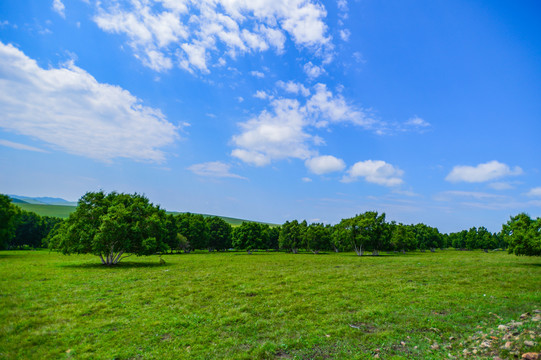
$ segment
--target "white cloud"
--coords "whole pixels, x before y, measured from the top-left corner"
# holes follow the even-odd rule
[[[305,116],[297,100],[287,99],[279,99],[272,102],[272,112],[263,111],[260,115],[240,125],[243,133],[233,136],[232,142],[239,148],[233,150],[232,155],[250,164],[258,166],[268,165],[273,160],[292,158],[306,159],[315,153],[309,147],[307,143],[313,137],[305,132],[304,128],[305,124]]]
[[[230,165],[217,161],[215,162],[209,162],[198,164],[192,165],[187,169],[200,176],[206,177],[225,178],[231,178],[246,179],[239,175],[230,172]]]
[[[343,160],[330,155],[325,155],[312,158],[305,161],[305,165],[312,173],[320,175],[344,170],[346,166]]]
[[[272,48],[279,54],[283,52],[287,34],[294,44],[308,49],[317,55],[328,58],[333,46],[324,20],[327,14],[324,6],[311,0],[274,0],[270,1],[222,0],[203,0],[199,1],[177,0],[135,0],[120,3],[114,0],[96,1],[98,11],[94,20],[101,29],[108,32],[125,35],[136,56],[147,66],[157,71],[164,71],[171,68],[171,64],[175,62],[188,71],[209,72],[209,62],[216,62],[223,66],[223,53],[233,59],[242,54],[267,51]]]
[[[344,182],[351,182],[356,180],[359,178],[363,178],[368,182],[391,187],[399,185],[403,183],[402,177],[404,172],[398,168],[381,160],[367,160],[365,161],[357,162],[347,171],[347,175],[341,180]]]
[[[52,9],[57,13],[63,18],[65,18],[65,7],[61,0],[53,0]]]
[[[532,188],[527,194],[528,196],[537,197],[541,197],[541,187],[535,187],[537,188]]]
[[[288,83],[282,81],[278,81],[276,85],[283,89],[287,92],[292,93],[297,95],[300,94],[306,97],[310,95],[310,90],[308,89],[302,84],[291,81],[286,82]]]
[[[511,169],[508,165],[495,161],[491,161],[489,162],[480,164],[475,167],[471,166],[463,166],[461,165],[455,166],[446,178],[447,181],[454,182],[468,182],[472,183],[479,182],[484,182],[493,180],[507,176],[519,175],[523,173],[522,169],[517,166]]]
[[[30,151],[47,153],[47,151],[31,146],[14,142],[13,142],[6,140],[0,139],[0,145],[8,147],[19,150],[25,150]]]
[[[264,100],[267,99],[272,99],[272,96],[264,91],[260,90],[258,90],[253,96],[256,98]]]
[[[265,76],[265,74],[259,71],[251,71],[250,74],[255,77],[260,78],[264,78]]]
[[[461,198],[472,198],[478,200],[503,200],[508,197],[501,195],[479,192],[461,191],[446,191],[441,193],[440,193],[435,196],[435,200],[440,201],[449,201],[456,197]]]
[[[338,0],[337,2],[337,6],[340,11],[343,12],[347,12],[348,10],[348,5],[347,0]]]
[[[309,79],[313,80],[325,73],[325,72],[324,68],[313,64],[312,62],[309,62],[304,65],[303,69]]]
[[[430,127],[432,125],[423,119],[417,116],[413,116],[415,117],[410,118],[405,124],[409,126],[415,127],[422,128]]]
[[[301,180],[304,182],[312,182],[312,179],[307,177],[303,177]]]
[[[496,182],[488,184],[489,187],[495,190],[506,190],[513,189],[514,187],[511,183],[505,182]]]
[[[264,110],[257,116],[244,123],[240,123],[241,133],[232,137],[232,144],[237,147],[232,151],[232,155],[248,163],[259,166],[267,165],[274,160],[293,158],[305,160],[318,154],[312,149],[312,145],[320,145],[325,142],[320,136],[310,134],[308,130],[328,127],[330,123],[337,123],[346,122],[369,129],[375,128],[376,123],[365,115],[362,109],[358,109],[348,104],[340,94],[336,95],[329,91],[324,84],[316,84],[314,88],[315,92],[312,96],[306,99],[304,104],[294,99],[281,98],[272,100],[270,104],[270,110]],[[273,99],[270,95],[263,91],[258,91],[254,96],[263,99]],[[279,83],[278,86],[289,86],[285,83]],[[303,90],[299,86],[299,92]]]
[[[351,33],[348,29],[344,29],[340,30],[340,37],[343,41],[348,42],[350,37]]]
[[[318,83],[314,87],[315,93],[308,101],[306,105],[307,108],[318,127],[327,126],[328,122],[350,122],[354,124],[368,128],[375,124],[375,121],[369,117],[362,110],[353,107],[346,102],[342,95],[335,95],[329,90],[327,88],[325,84]]]
[[[2,113],[0,120],[0,127],[9,131],[39,139],[69,153],[104,161],[110,161],[115,158],[126,158],[145,161],[160,162],[165,161],[165,154],[160,149],[173,143],[178,137],[178,128],[169,122],[160,110],[141,105],[141,100],[120,87],[97,82],[95,78],[71,62],[59,68],[43,69],[38,64],[12,45],[5,45],[0,42],[0,106]]]

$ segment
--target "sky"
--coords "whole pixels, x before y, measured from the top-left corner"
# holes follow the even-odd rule
[[[511,216],[524,211],[534,217],[541,216],[541,16],[539,1],[353,0],[13,0],[0,2],[0,193],[33,196],[53,196],[76,202],[85,192],[102,190],[144,194],[153,202],[170,211],[185,211],[276,223],[294,219],[333,224],[366,211],[386,212],[387,221],[428,224],[448,233],[482,225],[496,233]]]

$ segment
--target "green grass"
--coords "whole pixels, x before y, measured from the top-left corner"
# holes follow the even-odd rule
[[[47,205],[41,204],[19,203],[13,203],[18,206],[22,209],[31,212],[33,212],[41,216],[47,216],[63,218],[67,218],[76,208],[75,206],[63,205]]]
[[[308,359],[373,359],[376,353],[383,359],[442,359],[462,351],[458,344],[482,329],[493,328],[541,306],[541,258],[517,257],[500,252],[486,253],[447,250],[435,253],[418,253],[360,258],[350,253],[313,255],[257,252],[250,256],[243,253],[199,253],[163,256],[167,264],[160,266],[158,257],[129,258],[112,268],[102,267],[95,256],[65,256],[45,251],[20,251],[0,252],[0,358],[5,359]],[[430,347],[436,342],[441,345],[437,350]]]

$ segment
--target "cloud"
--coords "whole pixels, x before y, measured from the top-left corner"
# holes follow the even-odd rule
[[[7,140],[0,139],[0,145],[8,147],[19,150],[24,150],[38,152],[47,153],[47,151],[34,147],[27,145],[9,141]]]
[[[349,122],[367,128],[369,128],[375,125],[375,121],[368,116],[362,109],[355,108],[348,104],[341,94],[335,95],[329,90],[327,88],[325,84],[318,83],[314,87],[315,93],[308,101],[306,105],[308,111],[315,121],[315,125],[319,127],[327,126],[329,122]]]
[[[440,201],[449,201],[456,197],[461,198],[472,198],[478,200],[503,200],[507,198],[506,196],[481,192],[459,191],[446,191],[441,193],[440,193],[435,196],[435,200]]]
[[[239,148],[233,150],[232,155],[252,165],[261,166],[267,165],[273,160],[292,158],[306,159],[315,153],[310,149],[307,142],[314,137],[305,132],[305,116],[298,101],[289,99],[279,99],[272,102],[272,112],[264,111],[258,116],[240,125],[243,133],[233,136],[232,142]]]
[[[52,9],[57,13],[63,18],[65,18],[65,7],[61,0],[53,0]]]
[[[310,80],[316,79],[318,77],[325,73],[325,69],[316,65],[315,65],[311,62],[309,62],[304,65],[303,69],[306,74]]]
[[[532,188],[527,194],[528,196],[537,197],[541,197],[541,187],[535,187],[537,188]]]
[[[304,182],[308,182],[306,183],[311,182],[312,182],[312,179],[307,177],[303,177],[301,180]]]
[[[492,161],[480,164],[475,167],[471,166],[463,166],[461,165],[455,166],[445,179],[451,182],[470,182],[470,183],[491,181],[502,177],[519,175],[523,173],[522,169],[517,166],[511,169],[508,165],[495,161]]]
[[[333,172],[340,171],[344,170],[346,166],[343,160],[330,155],[325,155],[312,158],[305,161],[305,164],[309,171],[315,174],[321,175]]]
[[[232,155],[250,164],[258,166],[268,165],[274,160],[293,158],[304,160],[317,156],[317,152],[311,146],[325,143],[321,137],[310,133],[310,130],[325,128],[332,123],[350,123],[368,129],[375,128],[376,122],[370,119],[363,110],[348,104],[340,94],[336,95],[329,91],[324,84],[315,84],[313,95],[307,99],[302,98],[303,103],[296,99],[290,99],[284,98],[274,99],[265,92],[257,91],[256,97],[264,99],[270,99],[270,109],[263,110],[259,115],[239,125],[241,133],[232,137],[232,143],[236,148],[232,151]],[[288,87],[287,83],[277,85]],[[298,91],[303,91],[300,87]]]
[[[250,74],[255,77],[260,78],[264,78],[265,76],[265,74],[259,71],[251,71]]]
[[[256,98],[264,100],[267,99],[272,99],[273,97],[273,96],[269,94],[264,91],[260,90],[258,90],[253,96]]]
[[[133,0],[129,2],[120,2],[113,0],[96,1],[97,13],[94,18],[95,23],[106,32],[125,35],[135,54],[145,65],[156,71],[164,71],[170,69],[173,63],[178,63],[180,67],[192,72],[198,71],[204,73],[209,73],[209,62],[224,63],[223,54],[233,59],[240,55],[267,51],[272,49],[279,54],[283,52],[287,35],[296,46],[304,48],[324,58],[329,58],[333,47],[327,26],[324,21],[327,14],[324,6],[311,0],[284,0],[262,1],[228,0],[177,1],[171,0]]]
[[[230,173],[230,165],[217,161],[215,162],[209,162],[198,164],[191,165],[188,169],[197,175],[205,177],[224,178],[231,178],[246,179],[246,178],[236,174]]]
[[[344,29],[340,30],[340,37],[343,41],[348,42],[350,37],[351,33],[348,29]]]
[[[399,185],[403,183],[402,177],[404,172],[398,168],[381,160],[367,160],[365,161],[357,162],[347,171],[347,175],[343,176],[342,182],[352,182],[358,180],[359,178],[363,178],[368,182],[391,187]]]
[[[514,187],[511,183],[505,182],[496,182],[488,184],[489,187],[495,190],[506,190],[513,189]]]
[[[127,158],[140,161],[163,162],[166,154],[160,149],[171,144],[178,138],[178,128],[169,122],[160,110],[142,105],[141,100],[120,87],[97,82],[90,74],[70,62],[59,68],[42,69],[38,64],[12,45],[5,45],[0,42],[0,106],[2,113],[0,120],[0,127],[6,130],[38,139],[69,153],[107,162],[115,158]]]
[[[417,116],[415,116],[411,118],[405,123],[407,126],[419,128],[426,128],[431,126],[431,124],[423,119]]]
[[[290,93],[297,95],[300,94],[306,97],[310,95],[310,90],[308,89],[302,84],[291,81],[285,82],[281,81],[277,81],[277,86],[281,88],[287,92]]]

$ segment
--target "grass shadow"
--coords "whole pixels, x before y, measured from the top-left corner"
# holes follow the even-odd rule
[[[69,264],[60,265],[60,267],[65,268],[91,269],[122,269],[145,268],[162,268],[166,269],[172,266],[173,263],[166,262],[166,264],[161,264],[158,262],[138,262],[122,261],[117,264],[108,266],[103,264],[100,262]]]

